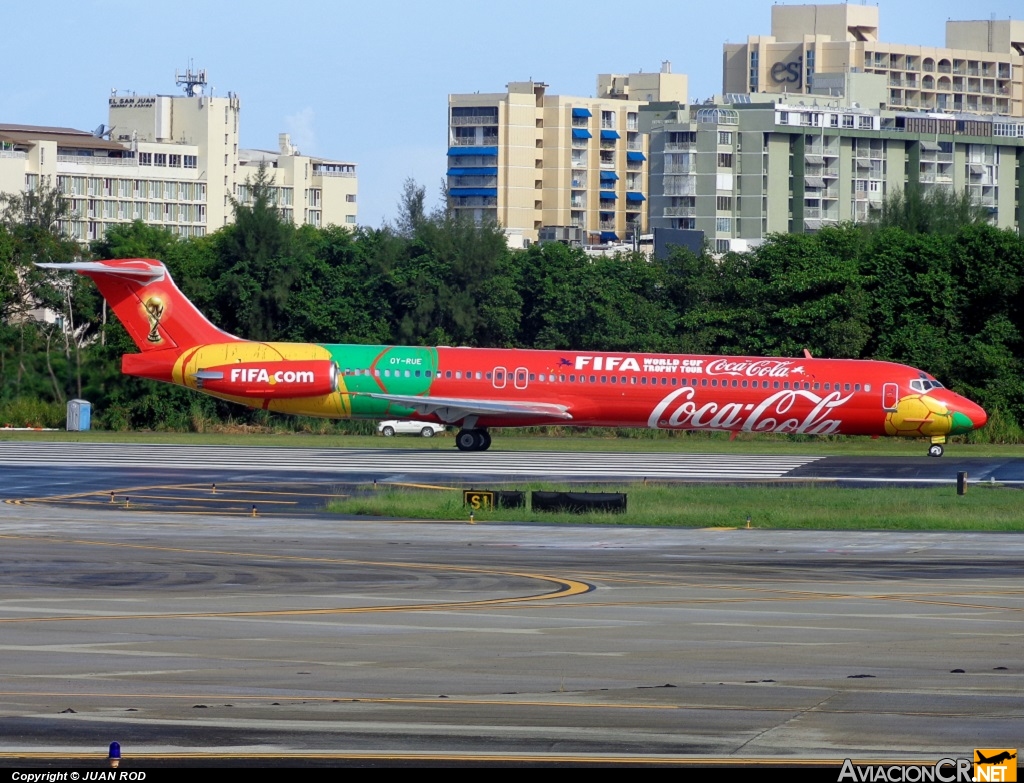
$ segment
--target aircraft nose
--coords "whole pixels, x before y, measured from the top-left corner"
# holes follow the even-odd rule
[[[952,409],[953,413],[953,421],[950,434],[962,434],[982,427],[986,424],[988,417],[986,412],[982,407],[963,397],[958,397]]]

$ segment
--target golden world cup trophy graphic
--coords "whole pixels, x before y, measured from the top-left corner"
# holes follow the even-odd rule
[[[165,307],[163,299],[159,296],[154,295],[145,300],[144,306],[151,328],[147,338],[150,343],[158,343],[162,341],[158,328],[165,311]]]

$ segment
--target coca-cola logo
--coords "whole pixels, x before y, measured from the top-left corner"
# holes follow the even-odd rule
[[[650,414],[648,428],[679,429],[714,429],[749,432],[772,432],[810,434],[830,434],[838,432],[843,423],[841,418],[834,418],[834,411],[854,397],[852,393],[844,397],[839,391],[820,396],[809,390],[781,390],[755,403],[709,401],[702,403],[695,402],[696,390],[692,387],[686,387],[672,392],[660,401]]]
[[[756,377],[787,377],[791,374],[798,375],[806,374],[803,366],[794,367],[795,362],[791,361],[768,359],[749,360],[745,359],[737,360],[718,359],[710,361],[706,366],[705,371],[707,375],[722,375]]]

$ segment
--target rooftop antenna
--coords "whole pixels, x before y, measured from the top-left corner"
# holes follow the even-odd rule
[[[193,70],[191,59],[189,65],[184,74],[180,74],[176,69],[175,76],[175,83],[184,88],[185,95],[189,97],[196,97],[203,94],[203,89],[207,84],[206,69]]]

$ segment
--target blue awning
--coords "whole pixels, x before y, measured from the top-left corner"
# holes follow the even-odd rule
[[[619,239],[618,235],[612,231],[601,231],[600,234],[600,238],[602,242],[613,241],[618,241]]]
[[[631,151],[627,151],[627,161],[645,161],[646,159],[645,155],[641,152]]]
[[[496,176],[499,170],[495,167],[452,167],[447,170],[447,176]]]
[[[589,130],[581,128],[572,128],[572,137],[575,139],[589,139],[593,137]]]
[[[449,197],[497,197],[497,188],[465,188],[455,187],[449,189]]]
[[[618,199],[614,191],[606,191],[602,190],[600,193],[600,199],[605,200],[613,200]]]
[[[448,156],[452,157],[473,156],[498,156],[498,146],[482,146],[476,147],[462,146],[450,147],[448,151]]]
[[[646,200],[645,196],[641,193],[635,192],[627,192],[626,197],[627,202],[642,202]]]
[[[590,110],[586,108],[572,108],[572,117],[577,118],[589,118],[593,116]]]
[[[600,135],[602,140],[617,140],[621,138],[617,131],[613,130],[601,130]]]
[[[615,172],[607,171],[600,171],[600,181],[616,181],[620,178],[618,176]]]

